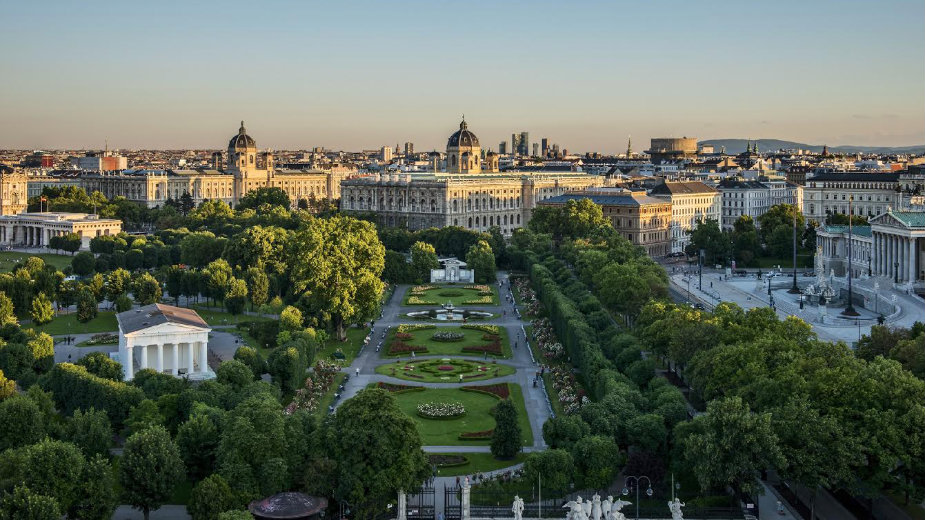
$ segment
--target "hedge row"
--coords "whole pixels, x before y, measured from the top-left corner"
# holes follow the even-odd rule
[[[61,363],[54,366],[50,372],[41,378],[40,384],[44,390],[52,392],[56,406],[69,416],[77,409],[88,409],[92,407],[98,410],[106,410],[110,420],[118,428],[128,416],[131,409],[144,399],[143,390],[125,383],[102,378],[89,373],[84,367],[68,363]]]

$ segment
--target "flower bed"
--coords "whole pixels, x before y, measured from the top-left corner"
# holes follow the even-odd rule
[[[493,304],[493,300],[491,296],[482,296],[473,299],[465,300],[462,304],[469,305]]]
[[[406,342],[396,340],[389,345],[388,354],[390,355],[410,353],[412,352],[419,353],[427,352],[427,348],[423,346],[413,345],[405,343]]]
[[[290,414],[300,409],[308,410],[309,412],[313,412],[317,409],[322,397],[326,394],[333,384],[337,373],[341,369],[338,364],[320,360],[315,365],[314,370],[308,378],[306,378],[303,388],[296,391],[292,401],[285,409],[286,414]]]
[[[114,344],[118,343],[119,339],[118,334],[104,333],[100,334],[94,334],[91,339],[84,342],[78,346],[84,346],[105,345]]]
[[[432,329],[437,327],[432,324],[406,324],[402,323],[404,324],[399,324],[396,330],[396,333],[411,333],[419,330]]]
[[[494,342],[482,345],[473,345],[462,347],[462,353],[474,353],[479,354],[486,353],[499,357],[503,355],[503,349],[499,340],[495,340]]]
[[[426,389],[420,386],[416,386],[396,384],[382,382],[377,383],[377,388],[382,389],[394,394],[423,391]]]
[[[415,295],[408,296],[407,303],[409,305],[437,305],[436,301],[424,299],[420,297]]]
[[[448,298],[457,297],[463,296],[464,293],[460,291],[454,290],[445,290],[447,291],[442,291],[438,293],[437,292],[437,296]]]
[[[462,333],[442,331],[433,334],[431,339],[435,341],[446,342],[455,342],[462,341],[466,336]]]
[[[430,464],[441,468],[460,466],[467,464],[469,460],[466,456],[462,455],[429,454],[428,459]]]
[[[417,405],[417,412],[421,417],[433,419],[451,419],[459,417],[466,413],[465,407],[460,402],[426,402]]]
[[[424,284],[426,285],[420,285],[411,287],[410,293],[414,295],[422,295],[428,291],[434,289],[439,288],[434,285]]]
[[[413,339],[413,335],[409,333],[403,332],[398,332],[395,334],[395,338],[399,340],[409,340]]]
[[[455,370],[455,367],[450,365],[441,365],[437,367],[437,370],[444,371],[451,371]]]
[[[490,439],[493,435],[493,429],[489,430],[474,432],[466,432],[462,433],[457,437],[461,440],[483,440]]]
[[[500,327],[496,325],[478,324],[462,324],[461,328],[481,331],[488,334],[500,335]]]
[[[462,387],[461,390],[466,391],[484,393],[502,399],[508,399],[510,396],[510,389],[507,383],[499,383],[490,385],[470,386]]]

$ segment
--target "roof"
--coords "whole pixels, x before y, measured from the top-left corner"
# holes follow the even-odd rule
[[[869,173],[847,172],[822,172],[816,174],[811,177],[807,178],[807,181],[845,181],[882,182],[896,182],[899,177],[899,173]]]
[[[736,189],[769,189],[769,187],[758,181],[725,179],[716,186],[721,190]]]
[[[854,225],[851,230],[852,234],[855,235],[865,237],[872,237],[872,228],[868,225]],[[849,226],[845,225],[824,225],[821,231],[834,234],[839,234],[843,233],[847,234],[849,230]]]
[[[241,121],[241,125],[238,134],[231,138],[228,148],[238,150],[236,149],[256,148],[256,144],[254,139],[247,135],[244,125],[244,121]]]
[[[643,195],[633,195],[628,192],[624,194],[605,195],[601,194],[579,193],[575,193],[565,194],[549,198],[539,202],[539,204],[564,204],[571,200],[576,200],[589,199],[596,204],[604,206],[640,206],[653,204],[662,205],[670,204],[668,201]]]
[[[711,194],[716,193],[716,190],[701,182],[693,181],[685,181],[683,182],[665,182],[653,188],[650,194],[655,195],[683,195],[690,194],[707,193]]]
[[[919,211],[892,211],[890,214],[908,227],[921,228],[925,228],[925,212]]]
[[[120,313],[116,317],[121,331],[126,334],[166,323],[171,323],[209,329],[209,325],[201,318],[195,310],[156,303]]]
[[[472,146],[479,147],[479,142],[475,134],[468,130],[466,121],[463,119],[460,124],[459,130],[451,135],[448,140],[447,147],[457,147],[464,146],[462,147]]]

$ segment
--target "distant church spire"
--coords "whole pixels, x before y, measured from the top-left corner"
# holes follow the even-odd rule
[[[627,148],[626,153],[626,157],[628,158],[632,156],[632,148],[631,135],[629,135],[628,138]]]

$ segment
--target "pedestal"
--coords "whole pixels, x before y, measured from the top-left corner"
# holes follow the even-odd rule
[[[468,477],[466,477],[463,484],[461,491],[461,520],[470,520],[470,487]]]
[[[406,495],[404,491],[400,490],[398,494],[398,500],[396,516],[396,520],[407,520],[407,514]]]

